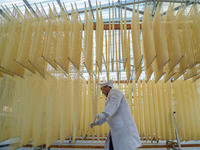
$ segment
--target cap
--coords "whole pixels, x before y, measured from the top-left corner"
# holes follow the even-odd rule
[[[113,88],[113,80],[108,81],[110,82],[101,82],[97,83],[101,86],[101,88],[107,85],[112,88]]]

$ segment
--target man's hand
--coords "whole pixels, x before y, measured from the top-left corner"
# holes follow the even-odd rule
[[[106,117],[104,113],[99,113],[101,114],[96,114],[94,118],[94,122],[90,124],[90,127],[93,128],[93,126],[97,126],[98,125],[99,126],[103,124],[105,121],[106,123]]]
[[[91,122],[90,127],[93,128],[93,126],[97,126],[98,124],[98,122],[96,121],[92,123]]]

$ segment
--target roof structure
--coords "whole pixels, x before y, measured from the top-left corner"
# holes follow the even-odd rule
[[[0,13],[2,17],[7,18],[8,18],[4,12],[5,9],[10,10],[12,13],[13,7],[14,6],[16,6],[24,15],[25,11],[25,7],[29,8],[29,10],[33,12],[37,15],[36,8],[37,7],[42,10],[44,10],[44,11],[48,18],[49,6],[53,7],[54,4],[56,8],[59,16],[60,12],[63,7],[65,7],[70,17],[71,14],[72,6],[77,7],[77,9],[80,15],[81,19],[84,25],[84,17],[85,5],[88,11],[92,10],[93,19],[94,25],[96,21],[96,2],[101,3],[101,7],[103,15],[103,20],[104,24],[108,24],[109,20],[109,4],[111,9],[112,10],[113,5],[114,7],[114,20],[115,24],[119,24],[120,18],[120,9],[122,6],[123,12],[122,16],[123,16],[125,9],[125,5],[126,7],[126,17],[127,23],[131,22],[132,13],[138,11],[133,9],[134,4],[135,4],[135,8],[139,7],[139,15],[141,22],[144,12],[145,6],[147,5],[151,5],[152,11],[152,18],[153,18],[157,5],[161,5],[161,12],[165,15],[167,11],[169,5],[172,1],[174,3],[174,7],[176,12],[177,12],[181,4],[184,4],[186,7],[186,14],[189,12],[191,7],[193,3],[197,3],[200,4],[200,2],[199,1],[187,0],[160,0],[162,1],[156,0],[147,1],[143,0],[112,0],[114,1],[104,0],[100,1],[100,0],[48,0],[39,0],[41,1],[35,0],[1,0],[0,3],[1,7],[0,8]],[[123,68],[123,65],[122,60],[119,60],[121,65],[120,65],[119,69],[120,73],[120,79],[123,80],[126,76],[126,72]],[[131,51],[130,55],[131,59],[131,79],[134,79],[134,69],[133,62],[132,43],[131,45],[130,49]],[[105,55],[103,55],[103,62],[101,78],[106,78],[106,76]],[[115,81],[116,77],[116,71],[115,68],[113,72],[110,71],[110,75]],[[87,79],[89,76],[85,67],[84,73],[84,77]],[[144,72],[143,72],[140,77],[141,79],[145,77]],[[95,37],[94,35],[93,44],[95,50]],[[95,69],[95,58],[93,59],[94,67]],[[104,54],[105,52],[105,45],[103,45],[104,47]],[[116,31],[118,38],[118,32],[120,31]],[[198,4],[198,10],[200,7],[199,6]],[[94,58],[95,54],[94,52]]]

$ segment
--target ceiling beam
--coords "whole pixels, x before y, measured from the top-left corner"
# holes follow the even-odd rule
[[[126,7],[126,10],[133,12],[133,10],[132,8],[128,7]],[[139,14],[144,14],[144,11],[139,10]],[[116,7],[121,8],[121,5],[120,4],[116,4]],[[122,5],[122,9],[125,9],[125,7],[126,6]],[[137,14],[137,9],[134,10]]]
[[[163,2],[176,3],[188,3],[194,1],[192,0],[174,0],[176,1],[168,0],[163,0],[159,2]]]
[[[136,4],[141,3],[147,2],[145,1],[141,1],[135,0],[135,2],[133,0],[128,0],[130,1],[126,1],[126,3],[124,2],[120,3],[123,5],[127,4],[125,5],[133,5],[134,3]],[[108,9],[109,8],[109,4],[102,4],[101,7],[101,9]],[[85,12],[85,8],[81,8],[79,9],[78,10],[79,13],[84,13]],[[110,7],[110,9],[113,5],[114,4],[114,6],[117,5],[115,6],[119,5],[121,5],[117,2],[116,2],[112,4],[111,2]],[[96,6],[94,6],[91,8],[91,11],[96,11]],[[72,12],[70,11],[68,11],[68,13],[70,16]],[[90,9],[90,7],[87,7],[87,11],[89,11]],[[100,6],[98,6],[98,9],[100,9]]]

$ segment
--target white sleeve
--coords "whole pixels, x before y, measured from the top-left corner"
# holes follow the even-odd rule
[[[108,114],[110,118],[115,112],[116,112],[120,105],[121,101],[123,97],[123,95],[120,91],[116,90],[114,91],[110,91],[112,92],[110,96],[106,106],[105,107],[103,111],[103,113]],[[106,117],[108,117],[107,115]]]

